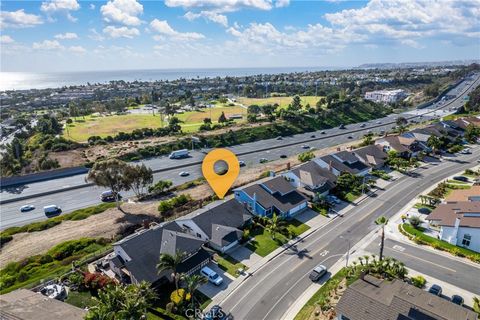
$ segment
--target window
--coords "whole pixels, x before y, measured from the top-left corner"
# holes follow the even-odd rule
[[[469,234],[465,234],[462,241],[462,245],[468,247],[470,246],[471,239],[471,235]]]

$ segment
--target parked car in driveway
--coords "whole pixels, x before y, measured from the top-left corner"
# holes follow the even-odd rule
[[[21,212],[27,212],[35,209],[35,206],[31,205],[23,205],[25,206],[21,206],[20,209]]]
[[[453,295],[451,299],[451,302],[456,304],[459,305],[463,305],[464,301],[463,297],[462,297],[458,295]]]
[[[440,296],[442,292],[442,288],[438,285],[437,284],[433,284],[428,291],[428,292],[438,296]]]
[[[318,281],[322,276],[326,274],[327,270],[327,269],[325,266],[321,265],[317,265],[312,271],[309,276],[310,279],[315,282],[316,281]]]
[[[223,282],[223,278],[221,277],[214,271],[208,267],[207,268],[206,266],[201,269],[200,273],[208,279],[208,281],[218,286],[219,285]]]
[[[465,182],[467,182],[470,180],[466,177],[462,176],[454,176],[453,179],[454,180]]]

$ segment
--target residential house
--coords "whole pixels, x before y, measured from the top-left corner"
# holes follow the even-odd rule
[[[244,233],[241,229],[244,225],[250,221],[252,216],[244,206],[234,199],[230,199],[221,203],[215,202],[191,213],[176,220],[176,223],[187,233],[207,241],[209,246],[219,251],[224,252],[236,246]]]
[[[470,202],[476,201],[480,201],[480,185],[475,185],[468,189],[462,189],[452,190],[452,191],[445,199],[445,203],[472,201]]]
[[[379,169],[385,166],[385,163],[388,157],[388,153],[384,152],[382,147],[377,145],[370,145],[353,150],[352,153],[363,163],[375,169]]]
[[[343,172],[348,172],[354,175],[361,176],[365,176],[370,172],[371,168],[370,166],[362,162],[353,152],[347,151],[341,151],[336,153],[328,155],[313,159],[314,162],[338,176]]]
[[[388,153],[390,151],[396,151],[401,157],[408,158],[416,156],[419,152],[423,150],[419,143],[416,139],[412,138],[407,138],[403,136],[395,135],[397,136],[389,136],[378,139],[375,142],[375,144],[381,146],[384,152]]]
[[[450,202],[437,206],[426,218],[432,226],[436,226],[440,228],[439,238],[454,245],[465,247],[475,251],[480,252],[480,201],[464,201],[462,202]]]
[[[142,281],[150,282],[154,287],[170,280],[172,270],[165,270],[159,274],[156,267],[159,261],[160,255],[164,253],[174,255],[178,252],[183,252],[185,256],[177,271],[181,273],[191,274],[197,271],[211,260],[211,253],[204,249],[205,240],[193,235],[185,233],[181,227],[175,222],[169,222],[158,225],[155,225],[144,228],[125,238],[113,244],[114,252],[108,256],[109,264],[112,271],[124,282],[138,283]]]
[[[455,304],[448,300],[430,293],[398,279],[391,281],[379,279],[369,275],[365,275],[364,277],[356,281],[347,288],[336,306],[337,320],[344,320],[403,319],[422,319],[463,320],[474,320],[477,318],[476,313],[464,307]]]
[[[467,125],[473,125],[479,127],[480,127],[480,118],[474,117],[462,117],[452,121],[458,125],[458,126],[464,130],[469,126]]]
[[[288,172],[284,175],[294,187],[303,193],[312,198],[317,194],[326,195],[336,186],[337,177],[327,169],[323,168],[313,161],[309,161]]]
[[[282,176],[278,176],[265,182],[255,184],[239,189],[234,189],[235,199],[242,204],[254,215],[265,217],[271,217],[274,213],[283,218],[289,218],[302,211],[307,208],[307,198],[299,192]]]

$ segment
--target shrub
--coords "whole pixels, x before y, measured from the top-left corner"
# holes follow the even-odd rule
[[[412,284],[417,287],[420,288],[424,288],[426,283],[426,282],[425,278],[420,275],[419,275],[415,277],[411,277]]]
[[[7,243],[13,239],[13,237],[11,235],[7,234],[1,234],[0,237],[0,248],[4,246],[3,245]]]
[[[409,219],[410,224],[416,229],[420,228],[419,227],[422,223],[421,219],[417,216],[416,215],[412,215]]]
[[[179,290],[175,290],[171,293],[170,297],[171,303],[172,301],[175,305],[179,305],[185,300],[189,300],[185,293],[185,290],[183,289],[177,289]]]

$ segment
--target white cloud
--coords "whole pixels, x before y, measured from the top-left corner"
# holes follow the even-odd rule
[[[60,40],[67,39],[77,39],[78,37],[76,33],[67,32],[63,34],[58,34],[53,37],[56,39],[62,39]]]
[[[163,20],[154,19],[150,24],[151,30],[159,34],[157,36],[153,36],[155,40],[162,40],[165,36],[171,39],[176,40],[197,40],[205,38],[203,34],[198,33],[194,32],[186,32],[182,33],[175,30],[169,25],[167,21]]]
[[[75,11],[81,8],[77,0],[49,0],[41,4],[40,10],[48,14],[52,14],[58,12],[64,12],[69,20],[73,22],[77,22],[77,19],[71,15],[70,11]],[[49,18],[50,20],[54,20],[50,17]]]
[[[0,11],[0,26],[3,30],[3,28],[21,28],[34,27],[32,26],[43,24],[43,21],[40,16],[32,14],[25,13],[23,8],[18,10],[10,12],[6,11]]]
[[[14,39],[7,35],[1,35],[0,38],[0,43],[3,44],[10,44],[15,42]]]
[[[275,7],[278,8],[280,8],[289,6],[290,2],[290,0],[277,0],[275,3]]]
[[[166,0],[165,5],[169,7],[183,7],[184,9],[201,8],[205,8],[209,10],[215,10],[218,12],[233,12],[238,10],[242,8],[251,8],[263,10],[271,10],[273,7],[271,0]]]
[[[143,13],[143,6],[135,0],[112,0],[107,2],[105,5],[101,6],[100,10],[102,14],[105,21],[111,23],[118,23],[123,24],[129,26],[139,26],[142,22],[138,16]]]
[[[45,40],[42,42],[34,42],[32,46],[34,48],[32,49],[41,50],[62,50],[65,48],[56,40]]]
[[[228,18],[224,15],[211,11],[202,11],[198,13],[196,13],[189,11],[183,16],[190,21],[194,20],[198,18],[202,17],[207,20],[217,23],[225,27],[228,27]]]
[[[86,53],[86,49],[81,46],[71,46],[67,49],[71,52],[79,54],[83,54]]]
[[[98,32],[97,32],[95,28],[94,28],[89,29],[89,30],[91,34],[87,36],[91,39],[95,41],[102,41],[106,38]]]
[[[139,29],[135,28],[129,28],[124,26],[120,27],[108,26],[103,29],[103,32],[112,38],[122,38],[120,37],[127,38],[133,38],[136,36],[140,35]]]

